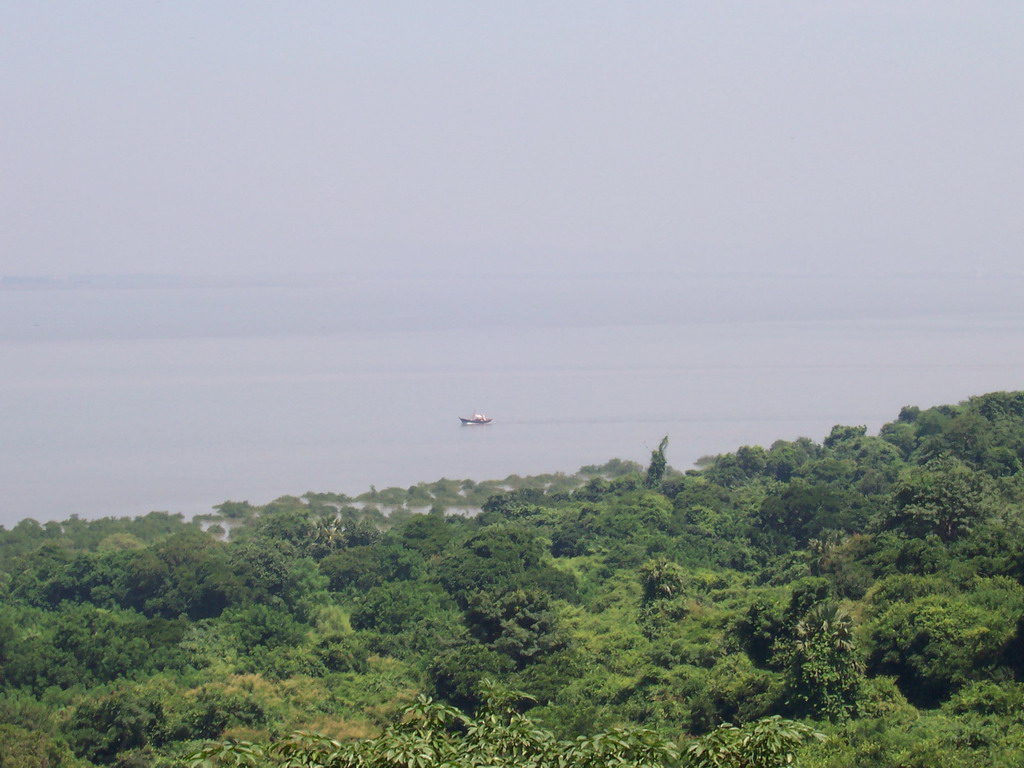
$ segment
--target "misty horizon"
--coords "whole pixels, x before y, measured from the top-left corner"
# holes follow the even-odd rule
[[[776,2],[698,6],[567,2],[554,7],[390,4],[383,7],[314,2],[287,8],[270,3],[138,5],[112,1],[75,8],[12,4],[1,10],[0,94],[7,109],[0,138],[9,149],[0,191],[4,274],[391,273],[621,272],[824,273],[1016,273],[1024,237],[1023,132],[1024,49],[1019,45],[1024,8],[1011,2],[970,3]]]

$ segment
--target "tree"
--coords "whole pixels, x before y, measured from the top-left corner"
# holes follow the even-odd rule
[[[193,619],[218,616],[238,590],[238,579],[228,564],[226,546],[198,530],[189,530],[169,537],[156,546],[133,553],[127,578],[128,607],[136,608],[147,615],[175,618],[184,613]]]
[[[350,618],[354,629],[372,629],[389,634],[396,634],[414,629],[419,624],[427,623],[444,624],[456,607],[449,595],[439,585],[412,581],[395,581],[372,588],[363,596]]]
[[[468,640],[438,652],[428,665],[427,673],[436,695],[458,707],[469,710],[477,707],[482,701],[479,685],[482,677],[495,677],[507,675],[514,669],[514,663],[506,656],[474,640]]]
[[[259,645],[268,648],[297,645],[305,639],[306,628],[297,622],[286,611],[261,604],[250,604],[243,607],[230,609],[223,616],[223,625],[232,633],[240,651],[247,654]]]
[[[80,702],[70,717],[68,724],[69,738],[76,753],[94,763],[105,764],[111,763],[120,752],[144,747],[154,742],[158,743],[164,731],[165,716],[161,703],[153,694],[134,688],[119,688],[108,694]]]
[[[0,768],[56,768],[56,766],[67,766],[73,763],[73,758],[66,746],[54,740],[52,736],[42,732],[29,730],[12,724],[0,724]]]
[[[658,600],[675,598],[681,595],[686,583],[686,573],[683,568],[676,563],[664,558],[659,558],[645,563],[640,569],[640,576],[643,589],[643,603],[651,603]]]
[[[886,523],[887,527],[894,528],[912,536],[920,537],[934,533],[946,542],[954,541],[969,532],[976,523],[992,510],[991,480],[986,474],[973,470],[961,460],[949,455],[944,455],[925,464],[906,471],[899,478],[894,495],[894,509]]]
[[[807,462],[822,457],[822,447],[807,438],[800,438],[795,441],[777,441],[772,444],[766,456],[766,472],[782,482],[787,482],[792,476],[794,472]]]
[[[132,611],[106,611],[87,605],[66,604],[61,612],[52,617],[53,644],[64,664],[67,673],[71,673],[75,682],[112,681],[137,671],[152,670],[157,657],[144,632],[147,622],[138,614]]]
[[[466,615],[466,621],[475,637],[495,650],[509,657],[520,669],[544,656],[565,646],[566,640],[560,628],[558,615],[547,594],[537,589],[515,589],[502,593],[477,591],[469,597]]]
[[[866,435],[866,427],[862,425],[858,426],[834,425],[830,433],[825,439],[823,444],[825,448],[833,448],[841,443],[851,441]]]
[[[667,463],[665,453],[668,443],[668,436],[666,435],[661,441],[658,448],[652,452],[650,463],[647,470],[644,482],[645,487],[651,489],[655,489],[660,486],[667,467]]]
[[[500,592],[516,588],[541,588],[556,597],[571,598],[576,592],[575,578],[571,574],[558,570],[549,564],[544,545],[537,533],[520,524],[502,524],[487,526],[459,545],[450,547],[437,567],[441,583],[461,606],[465,607],[470,595],[479,590],[492,590]]]
[[[800,478],[793,478],[781,492],[767,496],[762,503],[758,515],[758,520],[769,535],[787,537],[779,543],[783,549],[790,549],[793,541],[802,545],[825,530],[840,530],[855,531],[864,525],[864,515],[857,502],[863,502],[863,497],[849,490],[828,485],[813,485]]]
[[[796,637],[791,649],[787,679],[787,704],[798,714],[842,720],[852,715],[862,677],[862,669],[853,637],[853,624],[850,615],[835,602],[827,601],[816,604],[797,624],[795,630]]]
[[[894,603],[869,625],[870,654],[867,668],[872,674],[894,675],[904,695],[916,706],[932,707],[948,698],[966,683],[991,677],[1005,677],[1012,673],[1006,666],[1007,651],[1015,636],[1017,616],[1010,607],[1020,610],[1022,589],[1016,584],[1012,589],[1003,589],[1001,596],[991,595],[989,590],[975,598],[970,593],[949,595],[933,594],[904,603]]]

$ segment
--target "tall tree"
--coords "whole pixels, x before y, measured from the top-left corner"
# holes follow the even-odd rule
[[[664,476],[667,467],[667,463],[665,453],[668,443],[668,436],[666,435],[661,441],[658,448],[652,452],[650,463],[647,470],[644,483],[645,487],[653,489],[659,487]]]

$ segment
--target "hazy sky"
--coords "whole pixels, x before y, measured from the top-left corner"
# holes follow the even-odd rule
[[[262,2],[5,0],[0,6],[0,274],[317,272],[358,270],[487,272],[512,270],[1017,271],[1024,242],[1024,4],[1018,0],[829,0],[669,2]]]

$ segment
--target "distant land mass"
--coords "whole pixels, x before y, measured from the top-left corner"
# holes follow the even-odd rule
[[[732,271],[710,270],[692,270],[652,272],[621,271],[583,272],[556,269],[544,271],[489,270],[470,275],[465,272],[408,270],[404,271],[353,270],[323,273],[206,273],[187,274],[165,273],[81,273],[62,275],[8,274],[0,275],[0,290],[34,290],[88,288],[153,288],[273,285],[318,285],[327,282],[370,279],[385,280],[439,280],[471,277],[481,280],[532,278],[572,279],[586,281],[600,281],[610,279],[690,278],[788,280],[817,279],[870,279],[874,280],[951,279],[987,280],[998,279],[1024,279],[1024,271],[960,270],[943,269],[889,272],[865,272],[858,269],[813,271],[756,270]]]

